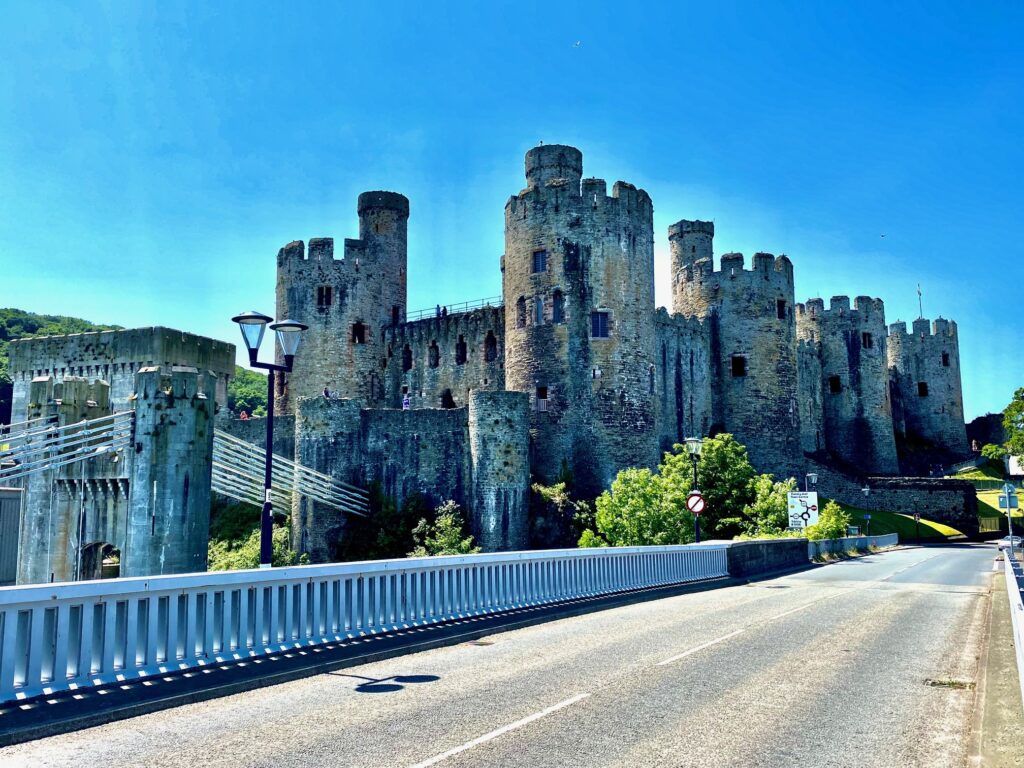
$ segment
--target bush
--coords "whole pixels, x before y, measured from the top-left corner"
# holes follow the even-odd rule
[[[991,461],[996,461],[1001,462],[1007,454],[1006,450],[1002,445],[996,444],[987,444],[980,449],[981,456]]]
[[[684,500],[678,501],[675,494],[668,490],[662,477],[646,469],[631,468],[620,471],[609,489],[596,499],[596,532],[592,534],[584,533],[579,542],[579,546],[599,546],[598,537],[612,546],[629,546],[683,544],[693,540],[693,516],[686,510]]]
[[[820,511],[818,523],[807,527],[802,534],[811,540],[835,539],[845,537],[851,519],[849,514],[835,501],[829,500]]]
[[[473,545],[473,536],[464,533],[465,522],[459,506],[453,501],[448,500],[436,509],[434,522],[430,523],[426,518],[421,519],[411,533],[416,544],[415,548],[408,553],[408,557],[473,554],[480,552],[480,548]]]
[[[232,570],[258,568],[260,564],[260,531],[258,525],[246,537],[238,540],[211,539],[208,546],[208,570],[213,571]],[[274,526],[272,534],[272,565],[278,567],[309,563],[308,555],[299,556],[289,547],[289,529],[285,526]]]

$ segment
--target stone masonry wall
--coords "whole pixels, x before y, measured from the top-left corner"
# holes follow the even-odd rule
[[[682,442],[686,437],[708,435],[712,421],[712,383],[710,373],[710,326],[699,319],[668,314],[663,307],[656,313],[656,348],[658,356],[654,382],[657,400],[657,433],[660,452],[670,451],[674,444]]]
[[[886,332],[883,301],[859,295],[851,308],[848,296],[834,296],[827,311],[821,299],[812,299],[796,308],[797,333],[800,340],[819,344],[821,364],[820,382],[825,448],[839,461],[866,473],[897,474],[898,466],[890,400],[885,336]]]
[[[10,368],[14,386],[12,422],[25,420],[29,401],[28,394],[31,381],[37,377],[53,376],[57,380],[72,376],[103,380],[110,384],[110,398],[116,410],[127,410],[129,402],[128,397],[134,390],[136,373],[142,368],[156,366],[169,373],[174,365],[213,371],[215,378],[215,401],[219,407],[227,404],[227,384],[234,373],[235,348],[232,344],[163,327],[114,331],[107,331],[16,340],[10,344]]]
[[[381,359],[385,388],[384,404],[391,408],[400,408],[404,394],[409,394],[411,408],[464,407],[472,390],[504,390],[504,311],[502,307],[488,307],[463,313],[425,319],[384,328],[385,356]]]
[[[576,148],[545,144],[528,151],[526,159],[527,188],[511,198],[505,208],[505,254],[502,262],[505,309],[505,377],[507,389],[531,395],[532,469],[537,478],[551,483],[565,465],[571,470],[577,491],[587,496],[601,492],[622,466],[651,466],[657,462],[654,379],[655,358],[652,205],[647,193],[624,182],[616,182],[609,196],[605,180],[582,178],[582,155]]]
[[[969,453],[964,418],[957,326],[955,322],[938,318],[931,325],[927,319],[919,318],[913,322],[912,332],[908,334],[905,323],[898,322],[889,326],[888,359],[894,394],[900,400],[899,411],[907,434],[922,438],[958,457],[964,457]]]

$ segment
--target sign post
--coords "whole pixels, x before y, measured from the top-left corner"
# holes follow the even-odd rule
[[[916,537],[918,545],[922,544],[921,543],[920,522],[921,517],[919,512],[915,512],[914,517],[916,529]]]
[[[705,500],[698,490],[692,490],[686,501],[687,509],[694,515],[695,523],[695,543],[700,544],[700,514],[704,511],[706,504]]]
[[[817,524],[819,520],[818,492],[804,492],[794,491],[787,494],[787,503],[789,519],[789,528],[802,530],[811,525]]]

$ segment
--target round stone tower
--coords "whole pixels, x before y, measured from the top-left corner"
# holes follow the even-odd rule
[[[965,456],[969,453],[964,420],[957,326],[954,321],[938,318],[932,323],[922,317],[913,322],[913,330],[908,334],[905,322],[896,322],[888,327],[888,359],[895,409],[902,417],[897,419],[897,428],[909,436],[923,439],[954,456]]]
[[[294,372],[278,379],[276,407],[283,413],[294,411],[298,397],[321,396],[325,387],[340,398],[351,398],[369,406],[380,403],[384,397],[381,364],[384,354],[381,329],[404,321],[406,312],[406,288],[408,199],[394,192],[377,191],[360,194],[358,201],[360,239],[345,239],[343,258],[335,258],[333,238],[310,239],[308,257],[300,240],[283,247],[278,255],[276,305],[278,318],[287,317],[309,325],[294,363]],[[277,362],[284,362],[278,349]]]
[[[607,488],[617,471],[626,466],[653,465],[657,462],[654,397],[655,359],[652,202],[646,192],[624,182],[616,182],[609,197],[604,179],[582,179],[582,153],[571,146],[545,145],[530,150],[526,156],[527,188],[511,198],[505,208],[505,253],[502,264],[505,311],[505,388],[530,394],[533,474],[547,483],[556,479],[564,466],[571,471],[577,492],[590,495]]]
[[[743,254],[733,253],[722,255],[719,272],[714,270],[711,254],[712,229],[707,222],[683,221],[670,227],[674,312],[707,319],[710,324],[713,401],[713,432],[730,432],[747,447],[753,464],[760,471],[785,476],[801,471],[803,459],[800,437],[794,303],[793,265],[787,257],[761,253],[754,254],[752,269],[745,269]]]
[[[827,311],[821,298],[797,306],[796,321],[798,339],[811,345],[817,342],[821,364],[821,418],[825,448],[839,461],[862,473],[895,474],[899,471],[892,421],[886,349],[886,327],[882,300],[864,296],[856,297],[852,310],[848,296],[834,296]]]

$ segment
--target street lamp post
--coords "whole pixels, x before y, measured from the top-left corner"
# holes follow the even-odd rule
[[[693,471],[693,487],[691,494],[699,494],[697,469],[702,449],[702,438],[696,437],[685,438],[685,444],[692,463]],[[695,523],[695,543],[700,544],[700,513],[694,515]]]
[[[816,486],[818,479],[818,475],[815,473],[807,473],[805,476],[805,492],[809,492],[809,486]]]
[[[865,535],[870,536],[870,526],[871,518],[870,514],[866,514],[865,518],[866,528]],[[861,490],[865,497],[866,500],[870,493],[870,488],[865,485]]]
[[[301,333],[309,326],[288,319],[272,324],[272,318],[254,311],[249,311],[233,317],[233,322],[239,324],[248,355],[250,367],[268,371],[267,406],[267,420],[265,454],[264,499],[261,516],[260,557],[260,568],[269,568],[272,564],[272,503],[271,499],[272,477],[274,401],[275,391],[275,373],[291,373],[295,355],[301,340]],[[274,331],[286,364],[262,363],[256,359],[267,325]]]

